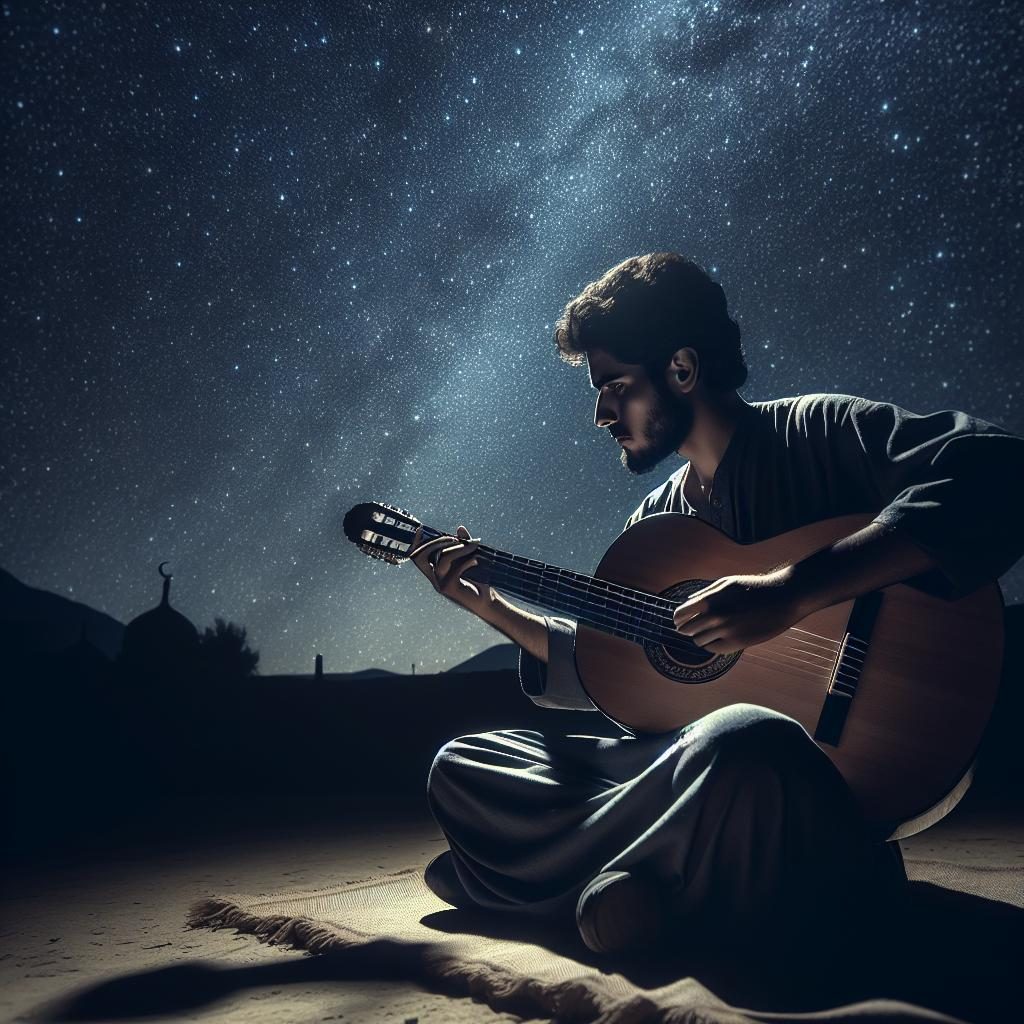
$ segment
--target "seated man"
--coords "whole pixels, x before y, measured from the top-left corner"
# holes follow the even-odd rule
[[[675,609],[675,627],[706,650],[722,655],[773,638],[813,611],[901,581],[951,600],[999,577],[1024,553],[1018,524],[1024,471],[1024,439],[956,410],[919,415],[888,403],[840,394],[817,394],[748,403],[736,392],[748,377],[737,324],[728,315],[724,293],[697,264],[672,252],[626,259],[567,305],[554,334],[561,357],[576,366],[586,362],[597,397],[595,423],[616,438],[627,471],[646,473],[674,452],[687,460],[630,515],[625,528],[650,515],[666,511],[698,516],[740,543],[755,542],[816,521],[854,512],[877,513],[870,525],[806,559],[769,573],[720,579]],[[562,918],[573,911],[585,945],[599,953],[639,947],[667,933],[699,930],[703,941],[750,926],[781,908],[810,908],[839,876],[851,902],[872,891],[899,891],[906,878],[897,845],[870,831],[843,777],[799,722],[766,708],[746,704],[727,706],[669,734],[605,738],[516,729],[459,737],[438,752],[427,779],[430,806],[451,847],[427,866],[426,881],[438,896],[456,906]],[[440,594],[477,615],[519,644],[522,687],[535,702],[549,708],[595,709],[576,674],[573,620],[532,614],[483,585],[463,579],[479,542],[462,526],[457,535],[418,545],[411,557]]]

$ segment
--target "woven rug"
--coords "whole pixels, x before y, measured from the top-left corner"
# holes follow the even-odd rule
[[[837,948],[835,958],[827,952],[810,972],[791,962],[781,973],[776,965],[763,977],[747,963],[725,963],[730,957],[716,954],[717,966],[690,962],[632,963],[629,970],[587,952],[577,934],[523,933],[523,924],[454,910],[427,889],[419,866],[316,891],[205,899],[192,906],[187,923],[193,927],[233,928],[266,942],[347,959],[347,976],[355,958],[368,970],[410,980],[436,991],[473,998],[497,1009],[527,1017],[593,1024],[736,1024],[740,1022],[786,1020],[829,1021],[957,1021],[982,1019],[948,1014],[949,1003],[925,997],[923,1006],[894,994],[891,979],[872,990],[869,979],[858,976],[854,990],[840,975],[823,979],[822,964],[849,960],[849,950]],[[983,935],[990,934],[999,949],[1008,941],[998,930],[1019,931],[1024,895],[1024,867],[966,867],[939,861],[907,861],[915,898],[928,897],[914,935],[900,922],[882,922],[879,937],[898,931],[906,948],[927,946],[930,938],[948,928],[949,935],[935,948],[953,951],[952,964],[962,966]],[[992,986],[994,966],[986,953],[982,969],[968,965],[965,985]],[[950,981],[950,968],[928,960],[924,977]],[[971,1004],[970,993],[957,992],[955,1010]],[[778,974],[790,975],[788,986],[778,986]]]

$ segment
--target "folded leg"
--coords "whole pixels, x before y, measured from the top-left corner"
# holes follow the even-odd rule
[[[613,739],[510,730],[459,737],[438,751],[428,778],[428,800],[451,849],[431,864],[426,880],[448,902],[528,914],[567,914],[588,881],[604,870],[629,870],[657,881],[675,912],[693,921],[706,917],[725,926],[750,919],[781,900],[813,902],[823,886],[869,884],[874,877],[905,877],[895,859],[868,833],[846,782],[798,722],[768,709],[740,704],[718,710],[680,731],[653,736]]]

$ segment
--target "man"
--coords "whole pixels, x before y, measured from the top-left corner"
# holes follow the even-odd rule
[[[700,517],[741,543],[755,542],[815,521],[853,512],[877,512],[869,526],[797,563],[763,574],[724,577],[686,600],[674,612],[675,628],[711,652],[723,654],[771,639],[815,610],[901,581],[952,600],[1010,569],[1024,549],[1017,527],[1024,470],[1024,441],[994,425],[951,410],[920,416],[893,405],[845,395],[816,394],[747,404],[737,392],[747,378],[738,325],[728,315],[724,292],[699,265],[675,253],[653,253],[615,266],[568,304],[554,332],[560,357],[578,366],[585,361],[598,396],[594,423],[616,438],[626,470],[644,474],[675,452],[688,461],[648,495],[625,525],[666,510]],[[451,848],[427,866],[426,882],[452,905],[563,919],[573,909],[582,940],[598,953],[628,950],[689,931],[708,941],[771,926],[784,909],[799,928],[823,898],[841,888],[851,906],[874,892],[898,893],[906,880],[898,847],[868,829],[843,778],[798,722],[762,707],[734,704],[670,734],[612,739],[514,729],[457,738],[437,753],[428,778],[428,799]],[[456,534],[417,546],[411,557],[439,593],[497,628],[521,646],[520,673],[524,692],[544,707],[594,709],[575,671],[573,621],[531,614],[490,589],[463,579],[478,544],[461,525]]]

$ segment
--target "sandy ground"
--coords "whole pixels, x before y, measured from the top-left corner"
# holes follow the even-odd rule
[[[91,1010],[81,1001],[79,1019],[112,1019],[109,989],[97,990],[96,986],[119,978],[124,998],[116,1015],[121,1020],[275,1021],[481,1022],[519,1021],[519,1016],[494,1012],[480,1003],[429,992],[403,981],[317,978],[322,968],[304,954],[262,945],[252,937],[184,927],[186,908],[198,897],[322,887],[344,880],[425,863],[445,846],[426,808],[373,806],[302,817],[263,808],[266,826],[244,821],[229,826],[190,822],[146,840],[130,835],[110,850],[101,846],[56,860],[6,870],[0,921],[0,1020],[30,1020],[56,1001],[74,995],[104,999]],[[962,806],[942,823],[902,844],[907,859],[954,859],[967,864],[1004,864],[1024,861],[1024,820]]]

